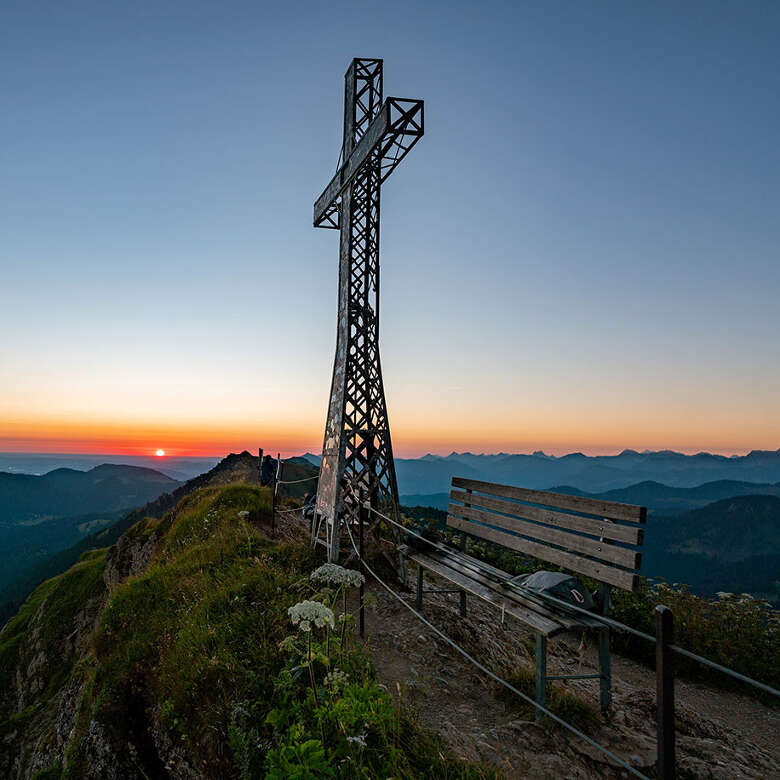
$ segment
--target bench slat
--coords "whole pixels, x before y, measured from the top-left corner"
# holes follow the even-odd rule
[[[507,534],[502,531],[479,525],[457,517],[449,516],[448,521],[449,526],[478,537],[487,539],[505,547],[511,548],[570,570],[629,591],[636,591],[639,575],[615,568],[605,563],[590,560],[577,555],[553,548],[543,544]]]
[[[573,510],[608,518],[643,524],[646,520],[646,508],[637,506],[582,497],[503,485],[457,477],[452,477],[452,486],[497,496],[527,501],[555,508]]]
[[[469,592],[495,606],[502,608],[509,614],[540,632],[548,636],[561,631],[564,627],[559,622],[552,620],[512,602],[494,590],[468,576],[462,574],[452,569],[439,559],[426,554],[417,553],[409,556],[409,559]]]
[[[450,493],[450,500],[466,503],[518,517],[555,526],[565,530],[572,530],[590,534],[598,537],[641,546],[643,539],[643,528],[635,526],[620,525],[610,520],[578,516],[530,505],[517,503],[489,496],[453,490]]]
[[[611,563],[633,569],[639,569],[640,555],[637,551],[611,545],[607,543],[529,522],[518,518],[505,516],[475,508],[449,503],[447,524],[450,524],[450,517],[454,516],[496,526],[528,536],[532,539],[547,542]],[[480,530],[478,526],[471,532],[479,536]]]
[[[564,612],[558,607],[544,603],[541,597],[536,597],[531,593],[524,593],[517,589],[506,589],[501,586],[507,583],[511,578],[507,573],[498,571],[499,576],[494,580],[482,573],[474,571],[468,564],[472,562],[480,568],[484,568],[484,563],[464,554],[449,556],[438,552],[434,554],[451,568],[476,581],[496,591],[499,595],[561,624],[561,629],[599,628],[600,624],[596,620]]]

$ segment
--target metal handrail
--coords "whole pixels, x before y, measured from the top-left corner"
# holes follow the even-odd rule
[[[582,614],[616,630],[633,635],[655,644],[656,637],[597,613],[591,612],[580,607],[561,600],[548,594],[530,590],[512,582],[505,585],[521,592]],[[683,648],[673,644],[668,646],[670,650],[689,659],[693,660],[771,695],[780,698],[780,691],[774,688]],[[460,550],[445,546],[421,536],[402,524],[385,515],[372,507],[365,507],[385,520],[398,526],[408,533],[437,548],[462,559],[463,563],[474,570],[473,562],[464,560]],[[490,572],[485,569],[480,569],[479,573],[490,576]]]
[[[429,621],[383,581],[371,568],[365,561],[355,543],[348,522],[346,526],[355,554],[362,565],[374,578],[386,590],[444,641],[475,666],[492,679],[515,694],[551,719],[591,745],[633,775],[644,780],[650,779],[612,752],[515,687],[501,678],[481,663]],[[383,513],[375,512],[384,517]]]

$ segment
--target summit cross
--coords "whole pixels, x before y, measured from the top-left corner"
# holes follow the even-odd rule
[[[357,524],[362,502],[370,502],[371,507],[396,519],[398,512],[398,492],[379,354],[379,241],[381,185],[423,134],[423,101],[388,97],[383,103],[383,60],[355,58],[345,74],[344,127],[339,169],[314,205],[314,226],[340,230],[337,343],[312,531],[312,542],[326,545],[329,561],[338,561],[341,523]],[[372,513],[368,526],[376,526],[378,518]]]

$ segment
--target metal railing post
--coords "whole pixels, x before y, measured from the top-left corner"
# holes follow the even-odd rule
[[[669,648],[674,642],[674,623],[672,611],[667,606],[660,605],[655,608],[656,616],[656,675],[657,697],[657,776],[658,780],[675,780],[675,719],[673,651]]]

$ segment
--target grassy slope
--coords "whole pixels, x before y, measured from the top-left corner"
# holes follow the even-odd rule
[[[192,765],[214,777],[264,777],[262,754],[284,737],[265,720],[274,703],[278,708],[277,678],[286,661],[278,645],[291,631],[286,609],[301,598],[309,572],[319,561],[308,545],[272,542],[238,515],[245,510],[260,519],[270,511],[270,490],[256,486],[238,484],[202,488],[185,498],[162,519],[145,518],[128,530],[126,537],[142,541],[155,535],[159,542],[155,559],[142,573],[118,586],[103,611],[88,654],[65,665],[33,705],[36,710],[70,680],[84,683],[74,734],[62,765],[52,765],[48,777],[79,778],[94,770],[85,738],[93,720],[101,724],[119,760],[131,775],[160,776],[164,768],[151,734],[163,732]],[[363,689],[372,692],[371,711],[390,713],[388,729],[377,729],[374,757],[385,774],[400,777],[449,777],[482,776],[478,771],[451,759],[438,741],[395,713],[389,699],[374,686],[370,664],[363,662]],[[11,674],[35,614],[42,625],[70,626],[82,600],[103,592],[102,577],[106,551],[93,552],[66,573],[41,585],[2,634],[1,668]],[[26,740],[29,745],[48,724],[31,721]],[[250,758],[245,750],[249,734],[256,749]],[[8,681],[0,679],[0,691],[7,690]],[[300,738],[317,738],[319,730]],[[342,768],[337,776],[354,776]]]
[[[302,499],[316,491],[317,480],[312,477],[317,477],[319,470],[304,459],[299,457],[282,460],[281,481],[293,481],[305,479],[307,481],[297,482],[293,484],[282,485],[283,497],[295,499]]]
[[[56,707],[52,700],[72,676],[78,676],[76,669],[81,661],[77,644],[69,640],[80,616],[90,620],[98,612],[107,591],[103,579],[106,550],[96,550],[87,553],[68,571],[41,584],[0,634],[0,774],[9,769],[9,763],[17,755],[23,755],[29,746],[27,735],[31,733],[42,736],[41,742],[46,743],[52,739],[55,728]],[[15,678],[18,672],[25,675],[21,687],[17,687]]]
[[[128,513],[110,525],[88,535],[70,547],[63,549],[32,567],[23,577],[18,578],[0,590],[0,626],[16,613],[23,600],[44,580],[63,572],[76,562],[85,551],[102,548],[114,544],[127,529],[147,516],[158,517],[175,506],[185,496],[205,485],[219,483],[224,484],[239,481],[251,484],[257,481],[259,463],[257,457],[246,452],[236,455],[230,455],[209,471],[190,480],[170,493],[166,493],[145,506]],[[319,470],[301,458],[292,458],[282,462],[282,480],[297,480],[314,476]],[[302,499],[316,489],[316,480],[308,479],[304,482],[282,486],[281,499]]]

